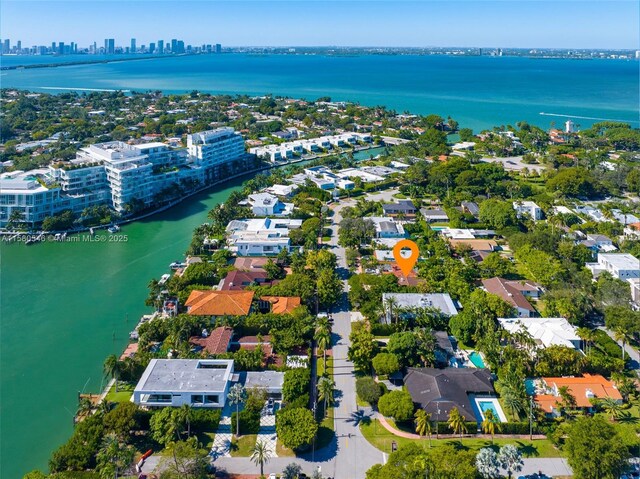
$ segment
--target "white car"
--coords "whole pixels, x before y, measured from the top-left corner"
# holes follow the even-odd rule
[[[268,477],[268,479],[277,479],[277,477],[276,473],[270,473]]]

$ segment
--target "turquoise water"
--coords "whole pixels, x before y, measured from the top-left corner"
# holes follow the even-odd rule
[[[495,418],[500,418],[500,415],[493,401],[486,401],[478,400],[477,398],[476,402],[483,415],[483,420],[484,418],[484,413],[490,409],[493,413]]]
[[[525,379],[524,384],[525,382],[525,387],[527,395],[532,396],[535,394],[535,390],[536,390],[534,382],[534,379]]]
[[[385,105],[400,112],[433,113],[452,116],[464,126],[478,129],[525,120],[548,128],[553,121],[559,124],[570,117],[584,127],[599,119],[615,119],[639,123],[639,85],[637,61],[544,59],[513,57],[470,57],[402,55],[394,56],[363,55],[357,56],[228,54],[156,58],[140,61],[35,69],[2,71],[2,87],[16,87],[51,92],[87,88],[140,90],[158,89],[170,92],[199,90],[217,93],[274,94],[313,99],[329,95],[335,100],[349,100],[368,105]],[[544,117],[540,112],[557,115]]]
[[[474,351],[470,353],[469,358],[472,363],[478,368],[486,368],[486,367],[480,354],[475,351]]]

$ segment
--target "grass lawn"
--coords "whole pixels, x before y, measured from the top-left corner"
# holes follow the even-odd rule
[[[277,441],[276,448],[276,454],[280,457],[295,457],[296,455],[294,451],[282,445],[281,441]]]
[[[322,356],[320,355],[317,359],[317,376],[321,378],[324,374],[324,365]],[[327,356],[327,372],[330,378],[333,376],[333,359],[331,356]]]
[[[230,453],[232,457],[250,457],[252,453],[253,448],[256,443],[257,435],[253,434],[249,435],[244,435],[237,439],[234,439],[231,444]]]
[[[198,442],[202,444],[202,447],[208,450],[210,450],[213,444],[213,443],[215,436],[215,432],[211,431],[203,431],[197,433]]]
[[[520,439],[501,439],[496,437],[492,446],[491,440],[487,439],[464,438],[462,439],[444,439],[436,440],[432,435],[432,447],[437,447],[448,444],[453,445],[457,448],[467,450],[472,450],[476,451],[484,447],[498,447],[507,444],[512,444],[516,445],[524,457],[562,457],[559,450],[557,450],[549,440],[545,439],[532,441]],[[420,444],[424,448],[429,448],[429,441],[427,438],[420,440],[403,438],[396,436],[388,431],[375,420],[367,424],[361,424],[360,429],[367,440],[373,445],[384,452],[391,453],[391,441],[395,441],[399,447],[412,442]]]
[[[115,392],[115,385],[111,387],[106,397],[107,401],[119,403],[124,402],[129,402],[134,390],[135,386],[134,384],[126,383],[120,383],[118,386],[118,393]]]
[[[329,406],[326,417],[323,418],[319,426],[315,445],[316,449],[320,449],[330,444],[333,439],[335,435],[334,430],[334,408]],[[322,415],[323,404],[320,404],[319,410]]]

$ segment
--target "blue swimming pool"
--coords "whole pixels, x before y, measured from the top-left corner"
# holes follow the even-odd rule
[[[484,416],[487,411],[491,410],[493,414],[496,419],[500,420],[501,416],[493,400],[483,400],[477,399],[476,401],[479,408],[482,414],[482,418],[484,421]]]
[[[486,368],[486,367],[481,356],[478,352],[474,351],[469,354],[469,360],[478,368]]]
[[[535,387],[534,380],[532,379],[525,379],[524,384],[525,382],[525,387],[527,395],[531,396],[535,394]]]

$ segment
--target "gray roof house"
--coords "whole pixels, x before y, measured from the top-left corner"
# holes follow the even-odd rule
[[[416,405],[430,414],[433,421],[447,422],[451,409],[457,408],[466,421],[478,421],[470,395],[490,396],[496,395],[491,374],[487,369],[461,368],[436,369],[432,368],[409,368],[404,380],[404,384]]]
[[[416,215],[417,209],[411,200],[399,200],[397,203],[385,204],[382,207],[385,215],[396,215],[400,214],[407,215]]]
[[[420,211],[423,216],[427,222],[448,222],[449,218],[445,211],[441,209],[430,209],[424,208],[420,210]]]

